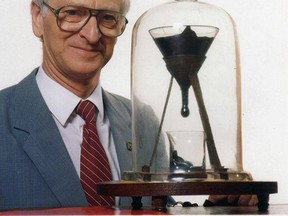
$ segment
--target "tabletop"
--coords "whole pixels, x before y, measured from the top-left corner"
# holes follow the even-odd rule
[[[122,208],[114,207],[105,207],[101,206],[91,207],[83,207],[61,208],[52,209],[34,210],[22,210],[6,211],[0,212],[0,215],[208,215],[212,214],[217,215],[254,215],[262,215],[268,214],[275,215],[288,214],[288,205],[270,205],[267,212],[259,212],[257,207],[221,207],[217,206],[211,207],[201,207],[203,206],[195,207],[168,207],[166,212],[161,212],[154,210],[151,208],[145,208],[141,210],[133,210],[129,207],[120,207]]]

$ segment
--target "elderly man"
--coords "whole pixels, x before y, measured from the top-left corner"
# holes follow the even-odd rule
[[[123,33],[127,22],[125,17],[130,5],[129,0],[34,0],[31,4],[32,25],[35,36],[41,39],[43,48],[43,63],[22,81],[16,85],[1,91],[0,96],[0,210],[13,209],[46,208],[54,207],[126,204],[124,199],[115,199],[111,197],[98,196],[95,191],[95,186],[98,181],[120,180],[121,171],[131,169],[132,154],[127,147],[127,143],[131,142],[131,108],[130,101],[119,96],[108,93],[101,88],[100,79],[101,70],[112,56],[117,37]]]

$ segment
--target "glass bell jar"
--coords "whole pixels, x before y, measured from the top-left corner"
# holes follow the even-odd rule
[[[142,208],[141,197],[152,196],[155,209],[166,211],[167,197],[173,195],[222,195],[257,194],[259,202],[258,209],[266,211],[268,207],[269,193],[277,193],[277,182],[254,182],[249,173],[245,172],[242,167],[241,118],[241,91],[239,58],[237,36],[233,20],[224,10],[206,3],[202,3],[195,0],[174,0],[150,9],[139,18],[134,26],[132,40],[131,76],[132,88],[132,138],[133,170],[125,170],[121,181],[116,182],[98,183],[96,192],[103,195],[122,196],[129,196],[133,198],[132,207],[136,209]]]
[[[132,80],[132,102],[133,106],[132,125],[133,160],[134,166],[132,171],[125,172],[124,179],[140,181],[179,180],[219,179],[244,180],[250,179],[250,175],[243,171],[242,165],[241,144],[241,96],[240,70],[237,37],[233,21],[227,12],[220,8],[193,0],[174,0],[150,9],[139,18],[133,29],[131,74]]]

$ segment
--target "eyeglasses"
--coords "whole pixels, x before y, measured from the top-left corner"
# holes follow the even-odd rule
[[[64,6],[58,9],[52,8],[51,6],[44,2],[44,5],[54,13],[57,18],[57,24],[60,29],[67,32],[79,32],[88,22],[92,16],[96,17],[99,29],[103,35],[110,37],[117,37],[121,35],[124,31],[128,20],[121,13],[112,11],[104,10],[100,10],[92,9],[80,6],[74,6],[70,5]]]

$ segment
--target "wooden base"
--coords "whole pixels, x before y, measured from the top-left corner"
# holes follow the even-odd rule
[[[259,201],[258,207],[260,211],[267,211],[269,204],[269,194],[277,193],[277,182],[244,181],[230,181],[220,180],[218,181],[197,181],[163,182],[146,182],[116,181],[99,183],[97,186],[97,193],[101,195],[120,196],[129,196],[133,198],[132,208],[139,209],[142,207],[141,198],[143,196],[152,196],[153,204],[158,211],[165,211],[167,202],[167,196],[178,195],[230,195],[253,194],[257,194]]]

